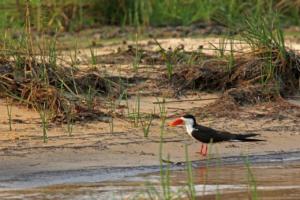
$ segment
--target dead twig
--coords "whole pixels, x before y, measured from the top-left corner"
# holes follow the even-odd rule
[[[216,100],[221,98],[215,97],[217,98],[212,98],[198,99],[193,99],[179,100],[166,101],[162,101],[152,102],[153,104],[157,104],[172,103],[180,102],[193,101],[201,101],[212,100]]]

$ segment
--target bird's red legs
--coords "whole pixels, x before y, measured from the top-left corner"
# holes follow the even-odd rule
[[[203,151],[203,143],[201,143],[200,151],[199,152],[195,152],[200,154],[203,155],[202,153]]]
[[[200,148],[200,152],[196,152],[199,153],[203,156],[205,157],[207,154],[207,152],[208,148],[206,144],[202,145],[204,144],[202,143]]]
[[[205,144],[204,151],[202,155],[205,157],[207,154],[208,148],[207,144]]]
[[[204,144],[204,149],[202,146],[201,151],[202,152],[200,152],[203,157],[204,155],[204,158],[207,154],[207,148],[208,150],[207,144]]]

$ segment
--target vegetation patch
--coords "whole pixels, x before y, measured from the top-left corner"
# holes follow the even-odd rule
[[[2,59],[0,66],[0,96],[8,96],[38,110],[45,109],[50,111],[52,120],[56,120],[65,121],[68,115],[72,115],[74,120],[85,120],[98,119],[107,115],[99,110],[95,110],[95,99],[99,96],[103,96],[117,95],[121,90],[121,85],[112,78],[106,77],[96,69],[90,70],[85,72],[67,67],[55,67],[55,69],[48,65],[42,67],[42,63],[34,62],[31,63],[32,70],[28,71],[20,71],[15,62]],[[40,71],[40,69],[44,69],[46,71]]]
[[[300,57],[293,54],[293,52],[289,52],[294,56],[288,56],[288,60],[280,61],[271,58],[271,60],[264,58],[259,55],[250,53],[240,57],[234,58],[235,64],[229,68],[230,61],[217,58],[208,59],[192,66],[183,65],[177,67],[176,71],[172,74],[171,81],[171,85],[176,89],[180,91],[185,89],[216,90],[226,90],[234,88],[245,87],[252,88],[256,86],[259,88],[263,85],[266,87],[266,93],[269,87],[271,95],[276,89],[279,94],[283,96],[286,94],[293,93],[294,91],[299,89],[299,77],[300,73],[299,66]],[[272,67],[269,70],[268,67]]]

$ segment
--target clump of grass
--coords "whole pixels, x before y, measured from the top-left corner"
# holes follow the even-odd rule
[[[236,30],[240,30],[241,40],[246,42],[252,49],[252,54],[261,59],[264,63],[261,68],[261,76],[260,81],[264,84],[270,83],[274,83],[281,86],[281,88],[277,87],[282,95],[287,91],[294,91],[297,87],[297,80],[300,72],[299,67],[298,56],[292,51],[287,49],[285,43],[284,35],[281,24],[279,14],[273,10],[272,3],[270,3],[266,13],[262,14],[263,11],[259,14],[249,16],[245,16],[236,26]]]
[[[156,97],[157,102],[160,102],[158,103],[159,109],[159,115],[161,119],[161,120],[165,121],[167,113],[167,110],[165,104],[166,100],[165,102],[165,98],[164,97],[162,101],[159,101],[158,97],[157,99]]]
[[[270,7],[268,12],[266,14],[256,15],[247,15],[240,21],[236,25],[235,30],[240,30],[241,39],[251,46],[253,50],[262,49],[272,50],[276,49],[279,50],[283,57],[285,56],[286,50],[284,39],[283,31],[280,22],[279,17],[277,12]]]
[[[62,121],[66,122],[68,113],[67,106],[76,107],[75,112],[95,112],[93,104],[94,97],[98,95],[98,90],[104,94],[116,91],[119,85],[113,81],[107,80],[99,72],[92,68],[88,73],[82,73],[76,68],[77,63],[78,50],[75,49],[71,56],[71,66],[65,66],[64,62],[58,67],[57,59],[63,59],[57,56],[59,53],[56,47],[56,38],[49,40],[44,37],[40,40],[34,41],[35,52],[27,50],[27,40],[24,33],[16,40],[10,39],[5,41],[5,48],[12,49],[12,53],[2,54],[0,51],[0,57],[8,61],[4,64],[10,67],[9,70],[0,76],[0,82],[1,94],[16,99],[37,110],[42,108],[45,101],[47,108],[52,112],[51,120]],[[87,103],[83,105],[78,103],[85,101]],[[92,85],[97,85],[97,91]],[[1,42],[6,37],[0,38]],[[113,85],[108,89],[109,84]],[[30,52],[30,58],[28,61],[29,53]],[[31,66],[29,69],[29,61]],[[76,120],[81,119],[76,117]]]
[[[234,67],[235,62],[234,53],[234,41],[231,37],[229,41],[230,43],[230,52],[228,58],[228,62],[227,67],[229,72],[231,72]]]
[[[194,58],[193,55],[189,56],[188,56],[183,52],[184,48],[184,45],[180,45],[175,48],[174,50],[170,49],[167,50],[163,48],[159,42],[155,39],[154,40],[155,42],[159,48],[159,51],[166,64],[167,72],[168,79],[171,79],[173,72],[174,68],[174,64],[176,64],[180,62],[182,60],[186,60],[188,64],[192,62]]]
[[[140,120],[141,116],[140,109],[140,95],[139,93],[136,97],[135,105],[134,106],[131,111],[128,107],[128,118],[133,122],[134,126],[134,127],[138,127],[139,125]]]
[[[76,83],[74,75],[74,71],[77,71],[77,65],[79,64],[78,57],[78,50],[77,41],[75,45],[74,52],[72,52],[74,53],[70,52],[71,66],[70,70],[73,86],[74,89],[77,95],[79,94],[77,87],[77,83]]]
[[[153,118],[153,114],[151,114],[147,115],[145,118],[144,116],[144,120],[141,121],[141,124],[143,129],[144,137],[148,137],[151,125],[152,125]]]
[[[160,195],[156,188],[152,184],[148,183],[145,184],[147,189],[146,188],[146,192],[148,199],[156,199],[160,197]]]
[[[216,53],[217,51],[217,55],[221,58],[223,58],[225,55],[227,43],[227,38],[225,37],[221,37],[219,40],[218,46],[214,45],[216,44],[210,43],[209,43],[212,47],[212,48]]]
[[[89,85],[88,90],[86,95],[86,99],[85,97],[87,104],[87,106],[89,110],[93,110],[94,108],[94,99],[96,95],[96,90],[90,86]]]
[[[55,69],[56,69],[57,65],[57,60],[58,52],[57,48],[56,44],[57,46],[57,40],[55,35],[54,38],[53,38],[47,43],[49,43],[48,45],[49,47],[48,51],[49,53],[48,58],[48,62],[51,67]]]

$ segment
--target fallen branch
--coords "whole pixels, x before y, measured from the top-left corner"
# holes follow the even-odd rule
[[[193,101],[200,101],[213,100],[221,99],[218,97],[216,97],[214,98],[197,99],[192,99],[180,100],[166,101],[162,101],[152,102],[153,104],[157,104],[172,103],[180,102]]]

